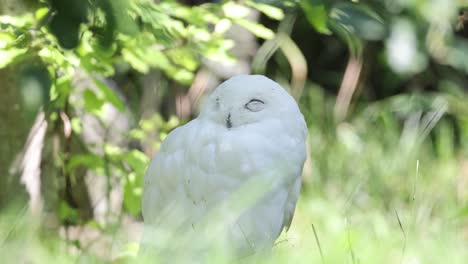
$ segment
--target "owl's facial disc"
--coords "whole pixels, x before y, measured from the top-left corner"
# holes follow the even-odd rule
[[[228,80],[219,85],[208,98],[207,102],[202,109],[200,117],[209,120],[230,130],[249,128],[254,124],[269,122],[272,120],[281,119],[286,116],[294,115],[299,111],[296,103],[292,97],[277,83],[263,76],[253,75],[239,75]]]
[[[259,112],[261,111],[265,108],[265,104],[264,101],[261,100],[256,98],[253,98],[248,101],[248,102],[244,104],[243,108],[241,111],[251,112],[253,115],[255,112]],[[232,115],[231,112],[229,112],[226,119],[226,126],[228,129],[233,127]]]

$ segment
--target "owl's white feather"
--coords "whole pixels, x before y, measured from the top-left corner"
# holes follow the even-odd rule
[[[177,245],[181,248],[221,243],[236,250],[247,251],[271,246],[284,228],[288,228],[291,222],[300,190],[302,169],[306,156],[306,148],[305,143],[307,132],[305,121],[294,99],[277,83],[263,76],[257,75],[240,75],[225,81],[207,98],[200,114],[197,118],[171,132],[163,142],[160,149],[151,162],[144,179],[144,189],[142,206],[145,228],[142,242],[158,248]]]

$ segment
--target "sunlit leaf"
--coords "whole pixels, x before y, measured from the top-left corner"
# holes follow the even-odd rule
[[[68,97],[71,92],[73,88],[71,82],[70,76],[63,76],[58,78],[57,78],[51,87],[49,96],[51,101],[55,107],[61,108],[65,106],[65,105],[68,101]]]
[[[41,58],[43,60],[46,62],[53,64],[51,65],[56,65],[61,66],[63,70],[67,70],[67,67],[70,66],[70,62],[63,52],[55,47],[50,45],[49,46],[45,46],[40,50],[39,50],[38,54]]]
[[[246,4],[258,10],[266,15],[272,19],[281,20],[284,18],[284,14],[283,10],[274,6],[258,2],[250,1],[246,1]]]
[[[208,29],[202,28],[198,28],[189,26],[189,30],[195,41],[210,41],[211,37],[212,37]]]
[[[144,54],[139,54],[150,66],[155,67],[162,69],[168,69],[172,67],[174,67],[173,66],[171,62],[164,53],[158,50],[154,49],[150,49]],[[176,49],[174,52],[177,53]]]
[[[325,5],[325,1],[321,0],[300,0],[300,4],[305,14],[307,19],[317,32],[325,34],[332,34],[328,26],[328,11]]]
[[[89,112],[99,115],[105,102],[103,99],[99,98],[95,92],[89,89],[85,89],[83,93],[84,105],[85,109]]]
[[[177,81],[181,83],[182,84],[188,85],[192,83],[194,77],[194,73],[190,71],[182,69],[177,69],[173,72],[169,72],[169,75]]]
[[[82,56],[80,61],[82,66],[88,71],[91,72],[102,74],[104,76],[112,76],[115,72],[115,70],[109,59],[100,57],[98,53],[95,51],[91,52],[93,53],[86,54]]]
[[[131,214],[136,216],[140,214],[141,210],[141,202],[143,175],[134,173],[130,173],[127,178],[125,182],[124,189],[124,208]]]
[[[255,23],[247,20],[245,19],[235,19],[234,22],[250,31],[255,35],[260,38],[267,39],[271,39],[274,37],[275,33],[271,30],[260,24]]]
[[[168,121],[164,124],[165,129],[170,130],[171,130],[175,128],[181,124],[181,120],[178,117],[174,116],[170,116]]]
[[[36,10],[34,14],[35,14],[35,18],[39,21],[40,21],[45,18],[45,17],[48,13],[49,12],[49,8],[45,7],[41,7]]]
[[[230,20],[228,19],[222,19],[216,24],[215,29],[215,33],[222,34],[223,34],[228,30],[231,28],[232,24]]]
[[[32,14],[30,13],[26,13],[26,14],[18,16],[0,15],[0,24],[5,24],[12,25],[16,27],[24,27],[32,25],[34,18]]]
[[[76,224],[78,223],[80,217],[79,214],[78,210],[75,208],[70,207],[67,202],[62,200],[59,205],[58,211],[58,215],[61,221],[64,222],[70,222]]]
[[[123,58],[136,70],[142,73],[147,73],[149,70],[149,65],[141,59],[132,51],[130,49],[124,48],[122,51]]]
[[[145,137],[146,136],[143,130],[139,129],[131,129],[129,133],[129,137],[135,139],[139,140],[143,140]]]
[[[137,172],[139,174],[144,174],[148,165],[149,161],[148,157],[143,153],[137,150],[133,150],[128,152],[123,155],[123,160],[131,167],[133,171]]]
[[[123,150],[123,149],[115,145],[109,144],[105,144],[104,146],[104,150],[106,154],[107,155],[113,157],[120,157],[124,151]]]
[[[0,32],[0,49],[5,49],[8,47],[12,45],[15,40],[15,37],[13,33],[7,32]]]
[[[230,53],[230,49],[235,46],[234,41],[230,40],[223,40],[215,39],[208,42],[207,42],[200,44],[200,49],[202,50],[202,54],[206,57],[212,60],[217,61],[224,63],[234,63],[236,60],[234,56]]]
[[[172,61],[176,64],[181,66],[190,71],[195,71],[198,67],[198,62],[197,58],[193,55],[193,50],[188,47],[183,47],[185,48],[170,50],[168,53]]]
[[[69,171],[73,170],[78,167],[81,166],[91,169],[96,170],[103,167],[104,166],[104,162],[103,158],[99,155],[91,153],[86,153],[88,154],[73,154],[67,164],[67,170]]]
[[[24,55],[27,51],[27,49],[7,49],[5,50],[0,50],[0,68],[3,68],[11,64],[13,64],[21,59],[21,55]]]
[[[250,12],[249,8],[239,4],[232,1],[227,1],[222,7],[223,11],[226,16],[226,17],[233,18],[243,18],[247,16]]]
[[[81,121],[79,118],[74,117],[74,118],[71,119],[71,125],[74,133],[79,134],[77,135],[81,134],[83,129]]]
[[[94,78],[94,82],[102,94],[103,95],[103,99],[110,103],[114,106],[122,113],[125,109],[125,105],[121,98],[117,95],[115,91],[102,81],[96,78]]]
[[[162,3],[161,6],[163,10],[170,14],[174,16],[182,19],[188,22],[193,25],[199,26],[203,26],[209,23],[217,23],[220,18],[213,12],[201,6],[195,6],[189,7],[174,3]]]

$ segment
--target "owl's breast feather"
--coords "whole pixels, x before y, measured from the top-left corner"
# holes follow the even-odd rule
[[[285,222],[282,217],[287,207],[286,194],[292,185],[299,179],[305,157],[305,144],[301,124],[289,124],[276,120],[269,122],[249,124],[238,128],[228,129],[217,124],[195,119],[184,126],[176,129],[168,135],[152,162],[145,177],[145,191],[143,197],[143,206],[144,218],[147,223],[164,221],[169,224],[180,222],[181,225],[188,227],[196,225],[214,209],[237,193],[254,179],[260,179],[253,190],[261,196],[272,187],[277,190],[269,200],[262,199],[248,206],[257,214],[244,214],[241,221],[253,236],[259,236],[258,240],[270,241],[275,239]],[[190,223],[185,224],[179,220],[185,217]],[[267,226],[262,219],[270,219]],[[268,232],[270,237],[260,237]],[[255,230],[263,230],[260,234]],[[291,204],[295,204],[296,197]],[[161,214],[168,210],[168,214]]]

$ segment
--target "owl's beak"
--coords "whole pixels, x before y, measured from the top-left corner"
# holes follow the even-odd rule
[[[229,113],[226,120],[226,127],[229,128],[227,129],[232,128],[231,113]]]

